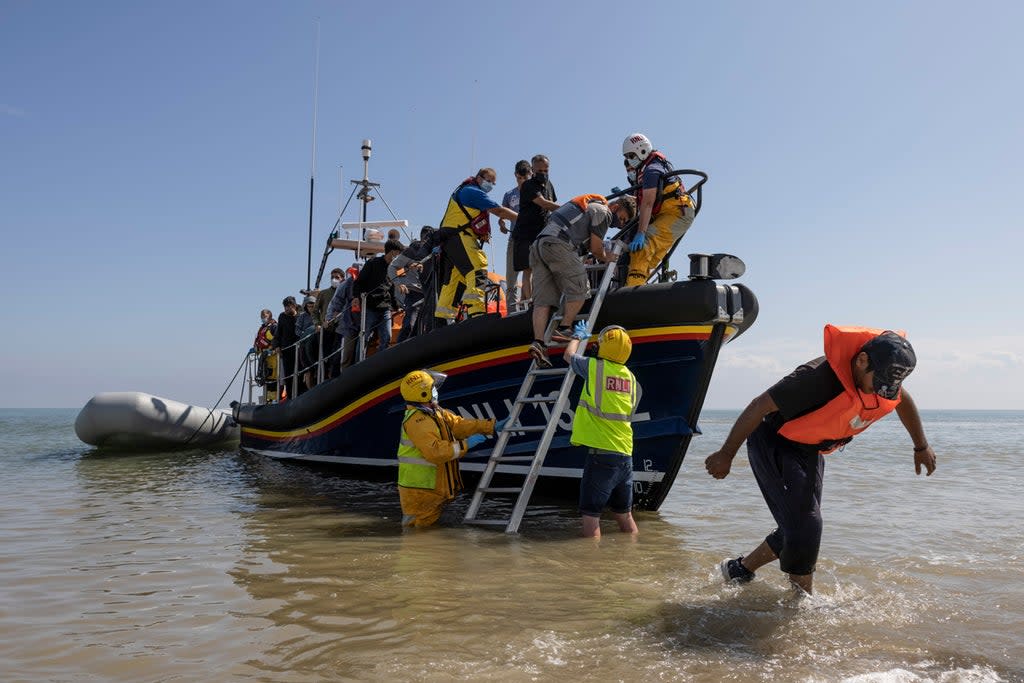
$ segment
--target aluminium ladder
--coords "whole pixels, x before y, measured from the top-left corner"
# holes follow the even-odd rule
[[[558,426],[559,419],[568,402],[575,375],[568,367],[541,367],[533,360],[503,428],[497,436],[497,441],[479,481],[463,523],[490,526],[505,526],[505,533],[517,533],[544,461]],[[591,334],[617,266],[617,260],[587,268],[604,270],[600,284],[592,301],[589,313],[578,315],[577,319],[585,321],[587,334]],[[484,496],[495,495],[517,495],[510,518],[505,519],[487,519],[479,517]],[[495,487],[490,484],[499,466],[506,463],[530,463],[522,486]],[[518,455],[504,455],[511,437],[515,432],[541,432],[540,442],[534,454]],[[518,425],[524,405],[552,404],[545,425]],[[559,376],[563,377],[560,391],[554,396],[530,397],[536,377]],[[544,335],[545,344],[550,342],[552,333],[562,319],[562,314],[554,314],[550,320]],[[611,254],[618,256],[621,252],[622,242],[612,241]]]

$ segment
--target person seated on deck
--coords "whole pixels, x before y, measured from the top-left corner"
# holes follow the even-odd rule
[[[496,426],[494,420],[465,419],[441,407],[438,402],[438,388],[447,376],[441,373],[417,370],[407,374],[400,383],[400,391],[406,405],[401,428],[398,449],[398,489],[403,516],[402,526],[427,527],[437,522],[444,508],[463,488],[458,461],[469,449],[482,442],[486,435],[494,435]]]
[[[550,366],[545,347],[544,334],[553,308],[558,306],[564,294],[565,301],[561,328],[552,335],[553,340],[565,342],[572,337],[574,320],[590,293],[586,269],[577,251],[582,247],[603,263],[615,262],[618,255],[605,251],[603,239],[612,221],[612,214],[603,195],[582,195],[571,200],[551,213],[547,223],[531,247],[530,260],[533,282],[533,310],[532,319],[534,338],[529,351],[532,358],[543,366]]]
[[[493,189],[497,176],[493,168],[481,168],[476,175],[463,181],[451,195],[440,228],[442,243],[441,249],[446,263],[444,284],[441,288],[434,314],[440,326],[455,321],[460,304],[465,304],[469,317],[484,314],[484,288],[487,283],[487,259],[482,245],[490,240],[490,214],[515,221],[518,215],[494,201],[487,194]]]

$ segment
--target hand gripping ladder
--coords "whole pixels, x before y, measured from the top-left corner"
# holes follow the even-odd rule
[[[544,461],[558,426],[559,418],[566,407],[575,377],[568,367],[542,368],[533,360],[504,427],[498,435],[496,443],[480,479],[464,519],[464,523],[491,526],[505,526],[505,533],[517,533]],[[593,297],[589,313],[577,317],[586,322],[586,332],[591,334],[616,269],[616,261],[610,263],[587,267],[604,271],[597,293]],[[484,497],[493,494],[518,496],[509,519],[483,519],[479,515]],[[522,486],[493,487],[491,483],[499,464],[529,462],[529,467]],[[512,434],[517,432],[542,432],[540,442],[534,455],[504,455]],[[523,406],[552,403],[546,425],[521,425],[519,422]],[[541,376],[559,376],[563,378],[560,390],[556,396],[530,397],[535,379]],[[545,333],[544,342],[551,342],[551,336],[562,316],[558,314],[552,316]],[[623,244],[615,240],[612,244],[612,253],[618,255]]]

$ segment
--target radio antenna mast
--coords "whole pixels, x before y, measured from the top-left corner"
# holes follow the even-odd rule
[[[311,155],[311,168],[308,221],[307,277],[306,289],[310,289],[311,281],[312,241],[314,187],[316,167],[316,148],[318,108],[319,53],[320,33],[320,22],[317,18],[316,27],[313,106],[312,146]]]

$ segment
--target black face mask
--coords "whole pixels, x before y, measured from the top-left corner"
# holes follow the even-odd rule
[[[548,174],[545,172],[541,172],[539,173],[535,173],[533,177],[541,183],[546,183],[548,179]]]

